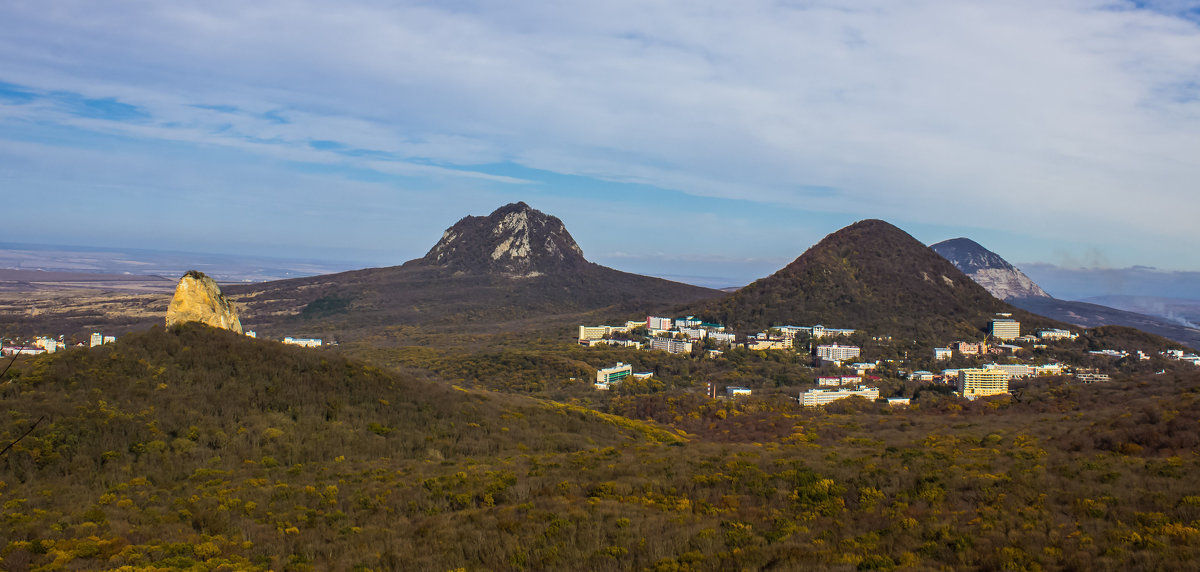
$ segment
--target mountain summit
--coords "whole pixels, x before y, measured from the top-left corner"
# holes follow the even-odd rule
[[[380,328],[408,328],[405,332],[451,331],[457,328],[472,329],[484,323],[489,331],[527,331],[544,327],[552,316],[569,322],[664,311],[677,305],[720,297],[721,291],[623,272],[588,262],[561,220],[518,202],[501,207],[487,216],[466,216],[448,228],[425,256],[396,266],[230,287],[260,332],[299,333],[316,337],[338,337],[344,340],[380,335]],[[593,312],[595,317],[580,317]]]
[[[739,290],[731,296],[696,310],[697,315],[711,316],[742,330],[789,324],[805,325],[822,324],[833,327],[863,329],[875,335],[895,335],[907,338],[928,340],[971,339],[980,334],[987,321],[997,312],[1013,312],[1023,321],[1037,321],[994,297],[935,252],[899,228],[880,220],[862,220],[827,236],[786,267]]]
[[[1042,297],[1049,298],[1049,295],[1026,275],[997,254],[967,238],[956,238],[937,243],[930,247],[998,298],[1008,300],[1019,298]]]
[[[417,263],[421,265],[440,266],[467,273],[505,274],[528,277],[580,268],[588,264],[582,252],[560,219],[532,208],[522,201],[503,206],[486,216],[466,216],[445,231],[439,242]]]

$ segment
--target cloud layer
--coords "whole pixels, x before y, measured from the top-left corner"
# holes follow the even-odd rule
[[[0,177],[42,190],[79,194],[79,181],[51,165],[70,160],[96,173],[112,202],[138,205],[138,192],[175,196],[207,184],[223,187],[255,210],[324,188],[361,193],[364,219],[393,201],[430,208],[414,225],[445,226],[451,213],[486,212],[497,199],[540,193],[564,220],[585,218],[600,196],[549,185],[552,175],[594,180],[596,189],[635,187],[650,194],[635,205],[688,215],[719,214],[729,200],[797,214],[807,227],[800,232],[765,214],[761,226],[789,243],[814,239],[837,228],[811,223],[816,212],[839,224],[863,217],[885,218],[908,228],[1013,234],[1006,256],[1029,260],[1042,242],[1110,251],[1124,263],[1195,269],[1200,260],[1189,246],[1200,242],[1195,182],[1200,180],[1200,32],[1196,3],[1056,2],[556,2],[267,2],[6,2],[0,9]],[[634,243],[598,236],[589,251],[627,253]],[[794,257],[807,243],[765,252],[720,252],[720,256]],[[387,240],[386,228],[371,227],[365,241]],[[342,224],[352,229],[356,211],[348,207]]]

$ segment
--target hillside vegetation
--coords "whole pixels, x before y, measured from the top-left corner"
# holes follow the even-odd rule
[[[0,384],[7,410],[0,437],[7,444],[44,415],[46,419],[0,459],[0,569],[352,570],[505,570],[948,569],[1190,569],[1200,554],[1200,506],[1195,475],[1200,473],[1200,378],[1193,372],[1150,375],[1086,387],[1051,378],[1019,386],[1012,396],[972,402],[928,392],[906,411],[854,399],[812,411],[780,397],[726,401],[676,393],[615,396],[605,413],[570,404],[461,389],[363,365],[327,351],[299,349],[193,325],[126,336],[116,344],[21,360]]]
[[[1064,325],[1023,311],[998,300],[944,258],[897,227],[880,220],[863,220],[829,235],[779,272],[755,282],[721,300],[693,306],[693,314],[710,318],[742,330],[762,329],[774,325],[811,325],[819,323],[831,327],[865,329],[873,335],[884,335],[929,342],[980,338],[987,323],[997,312],[1013,313],[1025,328]]]

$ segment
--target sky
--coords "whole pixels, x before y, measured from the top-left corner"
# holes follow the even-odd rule
[[[1149,267],[1163,274],[1200,272],[1200,1],[815,1],[397,2],[8,0],[0,4],[0,184],[9,214],[0,241],[171,250],[343,261],[347,266],[396,264],[423,255],[455,220],[520,200],[562,219],[589,259],[615,268],[715,286],[743,284],[779,269],[826,235],[859,219],[884,218],[926,243],[967,236],[1015,263],[1069,270]]]

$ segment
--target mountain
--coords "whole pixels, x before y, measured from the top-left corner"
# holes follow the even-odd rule
[[[930,247],[994,295],[1021,309],[1056,320],[1083,327],[1122,326],[1135,328],[1164,337],[1195,348],[1200,347],[1200,330],[1174,321],[1097,304],[1056,299],[1049,295],[1023,273],[998,255],[968,238],[956,238],[937,243]]]
[[[1047,293],[1022,272],[995,253],[967,238],[956,238],[937,243],[929,247],[953,264],[996,297],[1005,300],[1028,297],[1050,297]]]
[[[567,321],[655,311],[724,295],[719,291],[615,270],[589,262],[561,221],[521,202],[503,206],[487,216],[467,216],[448,228],[424,257],[393,267],[360,270],[327,275],[228,287],[226,293],[243,307],[242,321],[247,327],[273,334],[362,337],[385,327],[397,331],[407,326],[420,326],[421,332],[469,332],[473,334],[560,327]]]
[[[829,235],[780,271],[745,287],[721,301],[697,306],[695,314],[714,318],[741,330],[788,324],[809,325],[820,323],[832,327],[863,329],[873,335],[893,335],[933,342],[979,338],[988,321],[998,312],[1012,313],[1028,328],[1055,322],[1020,311],[994,297],[941,256],[900,229],[882,220],[863,220]]]
[[[422,266],[438,266],[467,273],[506,274],[523,277],[584,269],[588,264],[580,248],[559,219],[531,208],[523,201],[501,207],[486,217],[466,216],[444,232],[440,241],[422,258],[409,263]]]

